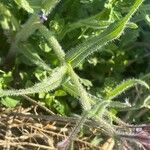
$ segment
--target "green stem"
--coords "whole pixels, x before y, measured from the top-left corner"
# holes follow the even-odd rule
[[[78,94],[80,99],[82,100],[80,101],[84,110],[90,110],[91,108],[91,104],[90,99],[86,91],[82,85],[79,81],[79,78],[72,68],[71,65],[68,65],[68,72],[71,79],[75,85],[75,86],[77,89]]]
[[[86,120],[88,116],[88,113],[85,111],[81,118],[78,120],[75,126],[67,139],[68,142],[67,143],[66,147],[65,147],[67,150],[70,144],[76,137],[76,136],[80,129],[82,127]]]
[[[66,63],[65,62],[65,54],[62,48],[55,37],[53,35],[50,30],[43,25],[42,24],[39,28],[40,33],[42,34],[51,46],[53,49],[56,55],[61,63],[62,64]]]
[[[33,14],[29,19],[23,26],[21,30],[17,33],[15,37],[15,41],[12,43],[6,59],[6,62],[12,60],[13,60],[14,56],[15,58],[16,52],[17,54],[19,49],[18,47],[18,43],[21,41],[26,41],[29,37],[31,35],[35,32],[35,30],[39,28],[39,26],[41,23],[38,15],[37,14]]]

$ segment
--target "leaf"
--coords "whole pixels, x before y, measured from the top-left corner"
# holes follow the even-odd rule
[[[35,12],[37,12],[41,10],[41,4],[43,0],[27,0],[30,6],[34,11]]]
[[[8,97],[4,98],[3,97],[1,101],[0,101],[4,106],[9,107],[14,107],[20,102],[18,100]]]
[[[84,110],[90,110],[91,108],[91,100],[88,95],[88,94],[80,82],[79,79],[78,75],[76,74],[71,66],[72,65],[68,65],[68,73],[70,77],[72,82],[74,83],[75,87],[76,87],[80,102]]]
[[[11,44],[10,49],[8,54],[7,59],[13,59],[11,58],[15,57],[16,53],[18,53],[19,49],[18,48],[18,44],[21,42],[25,41],[38,29],[40,24],[41,24],[39,16],[36,13],[32,15],[26,22],[22,27],[20,30],[21,31],[18,31],[15,37],[13,42]]]
[[[65,81],[62,85],[63,89],[69,94],[74,97],[74,98],[79,99],[78,89],[76,87],[72,82],[68,81],[66,83]],[[91,93],[87,93],[90,98],[92,104],[96,103],[94,102],[98,100],[100,99],[96,97],[95,96],[90,94]]]
[[[150,108],[150,96],[148,96],[144,101],[143,106],[147,108]]]
[[[80,63],[88,56],[94,52],[98,50],[108,43],[108,42],[113,40],[119,38],[119,37],[123,32],[129,20],[141,4],[142,2],[142,0],[136,0],[134,4],[131,8],[129,13],[122,19],[117,22],[116,22],[112,24],[105,30],[99,35],[95,37],[89,39],[85,42],[77,46],[69,51],[66,55],[66,61],[72,65],[74,67],[76,67]]]
[[[147,88],[148,89],[149,89],[149,85],[145,82],[141,80],[137,79],[129,79],[125,81],[124,81],[119,85],[111,91],[109,92],[106,98],[107,99],[112,99],[116,97],[121,94],[121,93],[125,91],[131,87],[135,86],[135,85],[139,84]]]
[[[19,28],[19,24],[18,20],[17,20],[9,9],[8,10],[6,6],[1,3],[0,4],[0,16],[1,20],[0,18],[0,23],[4,31],[5,30],[13,30],[11,29],[15,30],[18,30]],[[9,25],[12,24],[12,26]]]
[[[39,16],[35,13],[36,14],[31,15],[31,16],[25,23],[24,25],[23,23],[22,29],[18,32],[17,33],[15,38],[16,42],[17,45],[19,41],[26,41],[29,37],[30,36],[36,31],[34,30],[37,30],[38,29],[40,24],[41,24]]]
[[[125,35],[121,38],[120,46],[123,47],[132,43],[135,42],[139,35],[139,31],[137,30],[130,30],[128,31],[127,31]]]
[[[61,96],[66,96],[67,95],[65,91],[61,90],[57,90],[56,92],[55,90],[54,96],[60,97]]]
[[[29,44],[22,44],[20,47],[20,49],[23,49],[19,52],[21,53],[28,59],[29,59],[31,63],[36,65],[40,67],[45,70],[50,71],[51,70],[49,66],[42,60],[37,52],[36,53],[35,46],[34,48],[31,44],[27,43]]]
[[[60,86],[63,80],[63,78],[66,72],[67,71],[66,66],[62,66],[57,68],[52,71],[51,76],[45,79],[41,82],[40,83],[36,83],[34,86],[24,89],[14,90],[16,89],[8,90],[4,90],[0,89],[0,97],[17,95],[30,94],[41,92],[46,92],[51,91],[55,89],[59,86]]]
[[[80,80],[81,84],[82,84],[88,88],[86,89],[90,89],[92,86],[92,82],[87,79],[80,78]]]
[[[112,101],[109,103],[109,107],[112,108],[130,108],[131,106],[131,105],[127,103],[123,103],[118,101]]]
[[[132,22],[128,22],[127,25],[130,29],[137,29],[138,27],[138,25]]]
[[[97,116],[100,118],[102,117],[106,110],[106,108],[109,104],[109,101],[99,101],[98,103],[94,104],[93,108],[88,112],[88,116],[89,118],[93,118]]]
[[[34,11],[30,6],[27,0],[15,0],[15,1],[17,4],[28,12],[31,13],[35,12]]]
[[[72,96],[76,98],[79,98],[78,91],[73,84],[69,81],[64,83],[63,82],[63,86],[62,84],[64,90]]]
[[[43,9],[45,11],[46,15],[48,15],[58,3],[60,0],[15,0],[15,1],[17,5],[25,10],[29,13],[33,13],[41,11]]]
[[[56,55],[62,64],[64,63],[65,59],[64,60],[65,54],[62,48],[57,40],[53,35],[51,31],[43,25],[41,25],[39,29],[40,33],[44,36],[48,43],[53,49]]]
[[[54,9],[52,8],[56,8],[54,7],[61,1],[59,0],[44,0],[41,5],[42,5],[42,9],[44,9],[45,13],[46,14],[52,13],[50,12]]]
[[[57,110],[58,113],[62,115],[65,115],[69,113],[69,108],[67,103],[65,102],[67,101],[61,101],[54,98],[52,104],[55,110]]]

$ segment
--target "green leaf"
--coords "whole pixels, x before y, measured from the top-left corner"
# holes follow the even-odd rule
[[[32,9],[35,11],[33,12],[39,12],[41,9],[41,4],[43,0],[27,0],[27,1]]]
[[[19,41],[26,41],[29,37],[30,36],[36,31],[34,30],[37,30],[38,29],[40,24],[41,24],[39,16],[35,13],[36,14],[34,14],[27,20],[25,24],[23,24],[22,29],[18,32],[17,32],[16,36],[15,40],[16,38],[16,43],[17,45]]]
[[[43,0],[42,3],[42,9],[44,9],[45,13],[46,14],[52,13],[51,12],[56,5],[61,1],[59,0]]]
[[[138,27],[138,25],[132,22],[128,22],[127,24],[127,28],[128,27],[131,29],[137,29]]]
[[[0,103],[7,107],[11,107],[11,108],[16,106],[19,102],[18,100],[8,97],[4,97],[6,98],[2,98],[0,102],[2,102]]]
[[[95,37],[89,39],[85,42],[70,50],[66,55],[66,61],[70,63],[73,67],[75,67],[81,63],[85,58],[94,52],[98,50],[108,43],[109,42],[120,37],[120,36],[123,32],[129,20],[141,4],[142,2],[142,0],[136,0],[134,4],[131,8],[129,13],[122,19],[117,22],[116,22],[112,24],[105,30],[99,35]]]
[[[17,20],[9,9],[6,8],[8,7],[4,7],[6,6],[0,3],[0,16],[1,20],[0,18],[0,23],[3,29],[6,30],[15,30],[13,29],[18,30],[20,26],[18,20]],[[12,24],[12,26],[9,25]]]
[[[44,36],[48,43],[53,49],[56,55],[62,64],[65,63],[65,59],[63,58],[65,58],[65,54],[62,48],[57,40],[53,35],[51,31],[43,25],[41,25],[39,29],[40,33]]]
[[[72,82],[73,82],[76,87],[80,102],[84,110],[90,110],[91,108],[91,100],[88,95],[88,94],[80,82],[79,79],[78,75],[76,74],[71,66],[72,65],[68,65],[68,73],[70,77]]]
[[[23,8],[25,10],[29,13],[32,13],[40,11],[42,9],[44,10],[46,14],[49,14],[58,3],[60,0],[15,0],[15,1],[19,7]]]
[[[69,113],[69,109],[68,104],[64,101],[62,101],[55,99],[54,98],[52,104],[53,106],[57,111],[58,112],[62,115],[65,115]]]
[[[120,43],[121,47],[123,47],[130,44],[131,43],[135,42],[139,35],[139,31],[137,30],[131,30],[127,31],[125,35],[121,38],[121,42]]]
[[[149,85],[145,82],[141,80],[135,79],[129,79],[125,81],[124,81],[119,85],[107,94],[106,100],[107,99],[112,99],[116,97],[128,89],[138,84],[139,84],[147,88],[148,89],[149,89]]]
[[[31,63],[36,65],[40,67],[45,70],[50,71],[51,71],[50,67],[41,59],[39,55],[35,49],[35,47],[28,43],[29,44],[24,44],[20,46],[20,49],[23,49],[19,52],[21,53],[28,59],[29,59]]]
[[[120,108],[118,109],[122,108],[120,109],[124,108],[128,108],[132,106],[131,105],[127,103],[123,103],[118,101],[112,101],[109,103],[109,107],[112,108]]]
[[[20,31],[18,31],[14,39],[14,40],[11,44],[10,49],[8,54],[8,58],[10,59],[13,58],[20,49],[18,49],[18,46],[19,42],[22,42],[27,40],[35,31],[36,30],[38,29],[40,24],[41,24],[39,16],[37,14],[33,14],[26,22],[22,27]]]
[[[64,90],[72,96],[76,98],[79,98],[78,91],[73,84],[69,81],[64,83],[63,82],[63,86],[62,84]]]
[[[15,0],[15,1],[17,4],[28,12],[31,13],[35,12],[34,11],[30,6],[27,0]]]
[[[91,118],[96,117],[94,116],[102,117],[105,111],[106,111],[106,107],[109,105],[109,101],[99,101],[98,103],[93,106],[93,107],[89,112],[88,117]]]
[[[81,84],[82,84],[87,87],[88,91],[92,86],[92,82],[86,79],[80,78],[80,80]]]
[[[57,68],[52,71],[51,76],[45,79],[39,83],[37,83],[32,87],[30,87],[25,89],[13,90],[15,89],[9,90],[4,90],[0,89],[0,97],[9,96],[15,95],[18,96],[16,95],[30,94],[42,92],[46,92],[51,91],[55,89],[59,86],[60,86],[63,80],[64,75],[65,75],[67,70],[66,66],[62,66]]]
[[[57,90],[56,92],[55,90],[54,96],[58,96],[56,97],[62,96],[66,96],[66,92],[62,90]]]
[[[147,108],[150,108],[150,96],[148,96],[144,101],[143,106]]]

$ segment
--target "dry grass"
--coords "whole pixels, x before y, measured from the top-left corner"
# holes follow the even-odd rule
[[[56,149],[56,144],[66,138],[71,130],[75,124],[76,120],[72,118],[70,118],[54,115],[45,115],[37,113],[40,110],[37,110],[37,106],[33,106],[35,107],[25,108],[20,107],[13,109],[7,108],[1,108],[0,111],[0,149],[9,150],[52,150]],[[88,150],[92,149],[96,150],[100,149],[100,146],[94,146],[90,144],[91,140],[94,136],[94,130],[88,128],[88,132],[83,136],[78,137],[74,143],[74,149]]]

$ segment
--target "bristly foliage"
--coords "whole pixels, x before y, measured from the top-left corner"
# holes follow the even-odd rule
[[[70,65],[68,65],[68,73],[72,81],[76,87],[78,95],[79,95],[79,99],[83,109],[86,110],[90,110],[91,108],[91,101],[88,95],[88,94],[82,85],[79,80],[79,78],[76,73],[75,73]]]
[[[20,52],[21,53],[33,64],[38,66],[44,70],[51,71],[50,67],[42,60],[38,53],[31,44],[27,43],[20,45],[19,48],[22,49]]]
[[[127,23],[132,16],[141,4],[142,2],[142,0],[137,0],[131,8],[128,14],[122,19],[116,23],[116,22],[112,24],[105,30],[99,35],[95,37],[91,38],[82,44],[81,44],[75,48],[71,50],[66,54],[66,58],[67,62],[68,62],[74,67],[75,67],[81,62],[88,56],[94,52],[98,50],[103,46],[109,42],[120,37],[120,36],[123,32],[125,28]]]
[[[143,1],[141,0],[135,0],[131,2],[128,0],[123,0],[115,1],[109,0],[105,2],[104,7],[97,8],[99,3],[98,0],[93,1],[79,0],[73,1],[69,0],[65,1],[55,0],[13,0],[8,6],[5,0],[0,3],[0,25],[4,31],[4,35],[8,38],[10,48],[6,57],[6,63],[15,58],[24,58],[24,60],[16,59],[13,70],[10,74],[19,75],[24,81],[27,75],[29,80],[20,86],[30,83],[30,74],[28,70],[22,69],[18,74],[18,69],[23,62],[23,61],[27,61],[28,67],[30,71],[34,72],[33,75],[39,79],[45,77],[42,81],[26,88],[20,89],[12,89],[11,82],[16,82],[18,79],[13,80],[8,73],[2,72],[2,76],[0,73],[0,97],[3,97],[1,103],[6,106],[10,104],[6,102],[14,101],[13,105],[10,103],[11,106],[15,106],[17,102],[13,99],[8,97],[28,94],[43,93],[38,95],[51,109],[51,104],[59,101],[59,96],[65,96],[66,101],[62,101],[54,106],[57,111],[57,105],[62,105],[63,108],[65,105],[78,108],[79,103],[72,98],[78,99],[81,106],[82,113],[79,120],[67,139],[57,146],[68,147],[71,142],[75,139],[82,126],[88,122],[85,121],[93,120],[93,127],[97,126],[99,136],[101,127],[103,133],[115,138],[118,132],[115,125],[126,126],[127,124],[117,117],[119,110],[127,111],[128,110],[138,110],[142,108],[149,108],[150,100],[149,96],[144,96],[144,102],[137,103],[137,99],[142,98],[139,96],[142,89],[140,85],[146,88],[145,91],[150,89],[148,83],[142,80],[133,78],[125,80],[118,85],[122,79],[127,67],[138,60],[139,56],[134,56],[134,59],[130,63],[130,54],[134,51],[126,52],[126,48],[130,42],[134,44],[140,34],[138,30],[136,30],[138,26],[137,22],[138,18],[131,20],[132,16],[136,12]],[[137,94],[134,102],[129,103],[120,101],[121,94],[126,91],[131,87],[135,87]],[[72,17],[76,15],[79,9],[82,16],[75,18]],[[56,89],[61,86],[61,90],[51,93],[50,92]],[[104,86],[105,96],[101,94],[103,84]],[[58,11],[55,11],[56,5],[60,2]],[[86,80],[80,77],[80,75],[90,79]],[[92,10],[92,4],[98,9]],[[87,59],[85,66],[81,63]],[[99,53],[95,53],[98,51],[102,52],[99,58]],[[107,87],[104,85],[107,81],[109,82]],[[141,8],[139,15],[143,14]],[[18,15],[23,13],[24,17]],[[148,15],[146,17],[147,21],[149,21]],[[94,54],[93,56],[89,58],[90,54]],[[116,41],[119,37],[121,41]],[[78,70],[73,70],[76,66]],[[142,57],[149,57],[149,52],[148,55]],[[126,34],[120,38],[123,33]],[[133,99],[135,95],[131,94]],[[142,53],[140,49],[139,55]],[[67,100],[69,101],[69,105],[67,104]],[[121,130],[126,130],[126,127]],[[127,27],[127,34],[125,30]],[[46,77],[48,73],[50,76]],[[150,78],[146,76],[147,80]],[[70,98],[67,93],[71,95]],[[72,14],[70,18],[69,14]],[[144,35],[147,33],[141,33]],[[73,102],[76,106],[74,107]],[[89,18],[89,13],[91,13]]]
[[[116,97],[121,94],[121,93],[125,91],[131,87],[135,86],[135,85],[139,84],[147,88],[148,89],[149,89],[149,85],[143,81],[142,80],[134,79],[131,79],[124,81],[119,85],[107,94],[106,100],[107,99],[112,99]]]
[[[62,82],[67,70],[66,66],[62,66],[60,67],[59,67],[55,69],[53,69],[53,70],[50,77],[49,77],[45,79],[41,82],[36,84],[32,87],[26,88],[27,89],[12,90],[14,89],[10,90],[4,90],[0,89],[0,97],[9,96],[15,96],[19,95],[30,94],[42,92],[46,92],[51,91],[55,89],[60,86]]]
[[[63,50],[62,51],[62,47],[61,47],[56,39],[48,29],[44,26],[40,26],[39,30],[40,32],[45,38],[48,42],[49,44],[53,49],[57,57],[63,65],[64,62],[65,64],[65,54]]]

